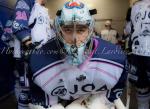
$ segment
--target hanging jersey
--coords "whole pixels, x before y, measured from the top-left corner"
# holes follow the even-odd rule
[[[110,30],[105,29],[101,31],[101,35],[102,39],[103,39],[110,42],[115,44],[118,43],[117,36],[118,35],[117,31],[112,29]]]
[[[22,41],[26,39],[29,39],[31,35],[30,32],[30,28],[28,26],[28,22],[31,10],[34,4],[35,0],[17,0],[15,8],[14,17],[12,28],[13,33],[18,39]]]
[[[42,7],[39,3],[35,3],[34,8],[33,6],[32,10],[29,20],[29,26],[33,25],[33,28],[31,30],[31,35],[33,44],[35,42],[41,42],[41,44],[43,44],[47,42],[49,38],[50,40],[52,37],[52,31],[50,27],[50,19],[48,13],[48,9],[43,6]]]
[[[3,33],[3,27],[1,21],[0,22],[0,38]]]
[[[83,96],[83,95],[94,94],[102,92],[107,92],[107,98],[112,102],[120,96],[122,92],[124,87],[127,74],[125,68],[125,60],[126,60],[125,56],[118,46],[114,45],[102,40],[98,39],[94,39],[94,45],[93,54],[91,58],[82,64],[78,66],[74,66],[67,63],[66,61],[65,52],[64,53],[62,49],[64,45],[56,40],[58,39],[54,39],[49,42],[40,49],[34,52],[31,57],[30,64],[32,72],[34,84],[36,85],[45,92],[48,96],[48,103],[51,105],[57,103],[59,98],[66,100],[71,100],[76,99]],[[37,63],[37,60],[41,61],[39,62],[41,63]],[[58,42],[61,45],[59,46],[58,47]]]
[[[11,17],[9,20],[8,19],[4,27],[4,32],[1,38],[1,40],[5,42],[5,44],[6,44],[10,47],[14,47],[14,41],[13,43],[14,39],[14,38],[12,30],[12,25],[13,21]]]
[[[5,99],[11,95],[13,90],[14,90],[14,84],[15,78],[13,72],[14,69],[13,68],[14,65],[12,64],[14,64],[13,59],[11,55],[10,49],[8,48],[4,42],[0,39],[0,87],[1,85],[0,98],[0,102],[4,101]],[[3,24],[2,26],[1,22],[0,20],[0,38],[1,38],[2,33],[4,32],[3,28]]]
[[[132,34],[131,41],[132,39],[132,52],[137,55],[146,56],[150,56],[150,2],[145,0],[146,1],[142,0],[144,1],[140,1],[135,4],[132,8],[131,15],[131,19],[133,26],[133,30],[134,30]]]
[[[12,25],[12,19],[10,20],[8,20],[5,25],[4,30],[3,36],[4,35],[2,38],[3,41],[8,41],[12,39],[13,37],[12,36],[13,32],[12,34],[12,27],[11,29]]]

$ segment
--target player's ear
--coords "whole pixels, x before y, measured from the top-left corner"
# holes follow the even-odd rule
[[[94,15],[97,14],[97,9],[91,9],[90,11],[89,9],[90,15]]]

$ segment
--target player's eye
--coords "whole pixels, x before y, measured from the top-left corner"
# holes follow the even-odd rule
[[[82,33],[86,31],[83,29],[81,29],[76,31],[79,33]]]
[[[67,32],[72,32],[72,29],[68,28],[65,28],[64,31]]]

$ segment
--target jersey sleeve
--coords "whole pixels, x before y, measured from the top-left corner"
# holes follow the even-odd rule
[[[121,96],[123,92],[124,87],[125,89],[127,79],[128,69],[128,64],[126,60],[125,65],[125,66],[120,78],[119,79],[119,80],[115,86],[109,91],[108,90],[107,97],[110,102],[114,102],[114,100],[115,100],[121,97]]]
[[[130,20],[131,16],[131,7],[130,7],[127,12],[126,19],[126,20],[128,23],[131,19]]]
[[[127,35],[131,34],[132,30],[132,26],[131,17],[131,12],[132,8],[130,7],[127,12],[126,18],[126,22],[124,30],[124,33]]]
[[[29,27],[34,24],[37,16],[38,7],[36,3],[32,9],[31,13],[28,24],[29,26]]]
[[[14,19],[12,29],[13,32],[19,40],[23,41],[29,38],[30,38],[30,30],[28,26],[28,22],[30,14],[31,9],[31,5],[25,0],[18,0],[16,4],[14,16]]]

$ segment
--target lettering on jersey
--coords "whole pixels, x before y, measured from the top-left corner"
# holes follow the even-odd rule
[[[105,85],[101,86],[103,87],[97,88],[96,87],[93,83],[91,84],[86,84],[80,87],[79,86],[75,84],[73,88],[73,91],[70,91],[69,94],[73,95],[79,93],[77,92],[82,91],[84,93],[86,93],[91,92],[95,90],[95,92],[105,91],[108,90],[107,86]],[[67,93],[67,89],[63,86],[60,86],[56,87],[56,88],[52,90],[51,95],[54,96],[65,96]]]
[[[142,16],[142,20],[145,20],[147,16],[150,20],[150,12],[145,11],[145,13],[143,17]]]
[[[103,91],[104,91],[108,90],[106,85],[103,86],[96,90],[96,92]]]
[[[141,20],[139,19],[144,20],[147,18],[150,19],[150,11],[144,11],[143,13],[139,12],[137,13],[135,17],[135,21],[138,22],[138,20]]]
[[[16,14],[16,19],[19,20],[27,20],[27,16],[25,11],[21,12],[22,11],[17,11]]]
[[[24,9],[29,10],[30,9],[26,2],[24,0],[20,0],[17,4],[16,9]]]
[[[74,94],[78,92],[78,85],[74,85],[74,91],[72,92],[70,92],[70,94]]]
[[[84,85],[81,89],[83,92],[90,92],[95,89],[95,88],[94,84],[88,84]],[[90,90],[88,89],[91,88]]]
[[[143,15],[142,19],[143,21],[146,17],[147,13],[147,11],[145,11],[144,16]]]

